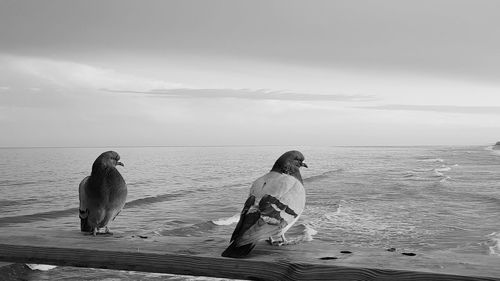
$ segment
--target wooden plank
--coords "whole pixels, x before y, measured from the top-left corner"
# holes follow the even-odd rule
[[[247,259],[232,259],[172,254],[162,254],[147,252],[129,252],[87,249],[27,246],[0,244],[0,260],[5,261],[23,263],[37,263],[57,265],[138,271],[175,274],[201,276],[255,280],[499,280],[494,278],[470,277],[429,273],[381,269],[355,268],[331,265],[298,263],[289,261],[281,261],[271,262]]]
[[[366,267],[365,258],[380,258],[379,264],[390,263],[392,259],[400,259],[405,257],[384,251],[377,253],[368,251],[360,252],[356,255],[341,255],[337,249],[323,243],[313,243],[288,247],[276,247],[259,245],[254,254],[247,259],[233,259],[220,257],[220,252],[223,248],[222,242],[211,239],[175,237],[162,237],[142,239],[135,237],[92,237],[66,232],[53,232],[49,233],[39,233],[35,236],[0,236],[0,261],[23,263],[37,263],[70,266],[126,270],[176,274],[254,280],[500,280],[493,277],[477,277],[399,269]],[[325,260],[319,259],[335,252],[339,254],[337,259]],[[419,263],[418,259],[408,261]]]

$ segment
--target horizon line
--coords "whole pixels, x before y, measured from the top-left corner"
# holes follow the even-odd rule
[[[286,147],[295,146],[323,147],[421,147],[454,146],[494,146],[495,142],[491,144],[427,144],[405,145],[310,145],[302,144],[298,145],[286,144],[282,145],[274,144],[261,144],[257,145],[247,144],[240,144],[242,145],[234,144],[210,145],[119,145],[113,146],[109,145],[97,146],[0,146],[0,149],[48,149],[52,148],[56,149],[73,148],[152,148],[157,147],[159,148],[164,147],[179,148],[183,147],[187,148],[194,147],[192,148],[198,147],[202,148],[203,147],[277,147],[282,146]]]

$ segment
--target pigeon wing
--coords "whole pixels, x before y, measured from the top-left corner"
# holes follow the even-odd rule
[[[108,208],[110,212],[109,216],[113,221],[123,208],[125,204],[126,200],[127,192],[127,186],[123,178],[119,172],[115,167],[110,172],[107,177],[107,189],[109,193],[109,204]]]
[[[305,191],[301,182],[294,177],[289,175],[273,172],[271,172],[255,181],[251,189],[250,193],[258,198],[262,198],[260,204],[264,204],[264,202],[274,208],[267,208],[270,212],[263,212],[264,215],[275,217],[278,215],[285,220],[287,224],[293,223],[303,211],[305,206]],[[273,213],[273,209],[279,213]]]
[[[79,215],[81,222],[81,223],[80,227],[82,232],[89,232],[93,230],[92,226],[89,223],[89,200],[88,191],[89,177],[85,177],[82,181],[79,186],[79,199],[80,203],[79,208]]]
[[[271,172],[255,181],[251,189],[250,195],[246,202],[241,215],[240,220],[233,234],[231,241],[236,240],[238,245],[243,245],[251,243],[255,243],[259,240],[280,234],[291,226],[302,212],[305,204],[305,193],[302,184],[292,176]]]
[[[88,216],[88,204],[87,206],[88,200],[88,196],[86,191],[87,189],[88,181],[89,177],[88,176],[83,179],[79,185],[79,215],[81,219],[86,219]]]

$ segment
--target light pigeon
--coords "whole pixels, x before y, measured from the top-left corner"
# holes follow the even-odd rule
[[[254,181],[251,187],[249,196],[245,203],[238,223],[232,235],[229,246],[222,254],[223,257],[228,257],[239,258],[247,256],[254,247],[258,241],[268,238],[270,243],[280,245],[287,244],[284,234],[298,219],[304,209],[306,197],[302,179],[299,168],[308,166],[303,162],[305,159],[302,153],[298,151],[288,151],[278,158],[270,172]],[[282,240],[275,240],[276,237]]]

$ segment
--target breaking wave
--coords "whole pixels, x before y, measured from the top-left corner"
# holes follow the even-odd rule
[[[407,171],[402,174],[402,178],[406,180],[415,181],[435,181],[437,178],[442,183],[448,182],[452,178],[444,173],[452,170],[452,166],[441,165],[440,167],[434,168],[422,168],[414,169],[410,171]],[[456,163],[453,167],[457,166]]]
[[[305,241],[306,242],[311,241],[314,239],[313,236],[319,233],[308,224],[301,224],[304,228],[302,232],[302,237],[301,241]]]

